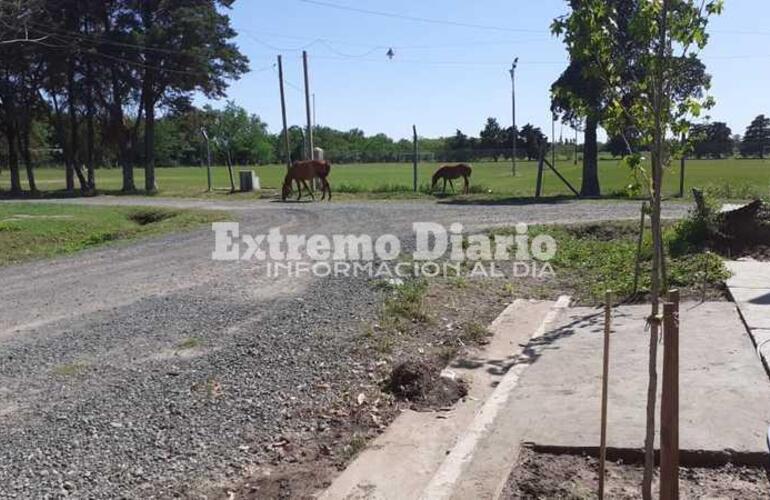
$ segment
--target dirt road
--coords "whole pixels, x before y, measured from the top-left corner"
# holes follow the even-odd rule
[[[267,278],[260,262],[212,262],[214,238],[209,227],[198,231],[84,252],[70,257],[0,269],[0,464],[0,498],[32,498],[64,494],[94,498],[169,496],[209,483],[238,477],[262,460],[260,452],[287,432],[314,424],[302,417],[330,404],[362,376],[352,346],[363,324],[376,316],[379,298],[375,289],[364,279]],[[121,198],[94,198],[80,203],[212,208],[228,209],[241,224],[241,231],[257,235],[279,226],[284,234],[396,234],[409,244],[412,222],[462,223],[470,230],[522,222],[581,222],[606,219],[636,219],[640,204],[620,202],[565,202],[544,204],[452,206],[418,202],[303,204],[224,202]],[[668,217],[683,216],[687,206],[673,205],[665,208]]]

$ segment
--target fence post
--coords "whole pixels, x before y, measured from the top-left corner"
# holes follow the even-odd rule
[[[419,152],[418,139],[416,128],[416,125],[413,125],[413,186],[414,192],[418,192],[418,156]]]
[[[679,350],[679,294],[678,290],[672,290],[663,308],[664,318],[664,345],[661,408],[661,447],[660,496],[661,500],[678,500],[679,496]]]
[[[604,335],[603,366],[602,383],[601,418],[601,433],[599,475],[599,488],[598,497],[600,500],[604,499],[605,481],[606,447],[607,427],[608,395],[609,358],[611,323],[611,309],[612,295],[611,291],[607,291],[605,296]]]
[[[536,186],[536,192],[535,194],[536,198],[540,198],[542,194],[542,190],[543,174],[545,158],[545,149],[543,144],[541,144],[540,147],[538,168]]]

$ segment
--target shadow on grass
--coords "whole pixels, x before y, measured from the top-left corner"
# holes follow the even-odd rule
[[[647,200],[647,198],[641,197],[631,197],[620,195],[609,195],[597,197],[577,197],[569,195],[557,195],[537,198],[535,197],[519,196],[484,198],[454,198],[450,196],[445,196],[439,197],[438,203],[450,205],[483,205],[487,206],[504,205],[514,205],[557,204],[578,201],[636,201],[641,202]]]

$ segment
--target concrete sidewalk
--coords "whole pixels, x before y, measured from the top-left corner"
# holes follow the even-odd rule
[[[758,354],[762,359],[766,369],[770,375],[770,262],[761,262],[750,260],[744,261],[727,261],[726,265],[733,275],[727,282],[728,288],[750,333]]]
[[[762,460],[767,454],[766,434],[770,418],[770,384],[755,353],[750,339],[732,303],[681,303],[680,370],[680,445],[683,452],[691,451],[693,455],[737,456],[744,461]],[[506,414],[517,421],[523,441],[554,448],[597,448],[600,441],[600,407],[603,327],[603,313],[598,309],[576,308],[570,310],[562,322],[545,336],[542,354],[528,369],[510,400]],[[614,311],[611,346],[608,447],[625,450],[637,450],[643,447],[645,428],[649,331],[645,329],[645,318],[650,309],[646,306],[621,306]]]

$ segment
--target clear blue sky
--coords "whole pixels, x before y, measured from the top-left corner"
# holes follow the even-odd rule
[[[497,118],[503,126],[511,125],[511,85],[508,70],[514,56],[521,57],[517,74],[517,124],[532,122],[550,133],[549,86],[564,68],[567,59],[562,43],[548,33],[551,19],[568,11],[565,0],[390,0],[317,0],[322,3],[449,22],[449,24],[430,23],[343,10],[300,0],[238,0],[230,14],[240,48],[250,58],[252,72],[230,86],[229,98],[265,119],[272,132],[280,130],[281,119],[275,59],[282,52],[286,74],[289,122],[296,125],[304,122],[301,51],[307,48],[310,58],[312,91],[317,95],[317,123],[341,129],[361,128],[368,134],[383,132],[395,138],[408,137],[414,122],[421,136],[450,136],[457,128],[470,135],[476,135],[489,115]],[[714,120],[726,121],[735,133],[742,134],[752,118],[761,113],[770,114],[770,2],[766,0],[727,0],[724,14],[712,22],[712,40],[702,57],[714,79],[712,92],[718,103],[710,114]],[[391,46],[396,54],[390,61],[385,53]],[[564,137],[572,137],[573,132],[563,128]],[[484,26],[478,27],[460,26],[452,23]],[[557,125],[557,138],[563,129]]]

